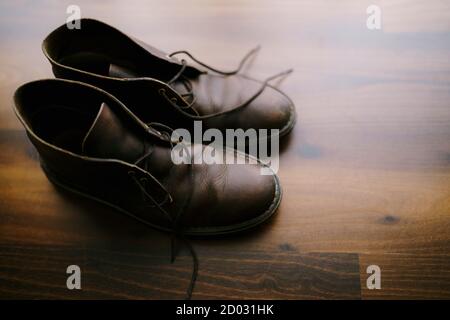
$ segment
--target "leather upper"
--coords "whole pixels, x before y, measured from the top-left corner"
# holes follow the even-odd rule
[[[107,203],[141,220],[161,229],[170,230],[172,222],[161,209],[165,210],[173,218],[181,212],[180,225],[190,234],[226,233],[235,231],[271,215],[279,204],[281,192],[277,176],[260,175],[261,163],[248,164],[185,164],[175,165],[171,159],[171,144],[166,134],[146,125],[119,100],[103,90],[78,82],[54,79],[31,82],[19,88],[15,94],[16,113],[24,125],[31,140],[39,152],[43,167],[51,180],[66,187]],[[225,152],[238,157],[248,157],[227,148]],[[196,150],[204,150],[205,146],[197,146]]]
[[[254,99],[241,106],[262,88],[263,82],[238,74],[229,76],[219,75],[188,64],[178,79],[170,84],[170,80],[184,67],[182,61],[172,57],[159,50],[137,40],[133,39],[116,29],[100,21],[89,19],[81,19],[81,29],[70,30],[64,25],[52,32],[43,42],[43,50],[52,65],[54,74],[58,77],[90,83],[111,93],[126,103],[129,108],[145,122],[158,121],[176,127],[191,129],[194,120],[202,121],[204,128],[216,128],[220,130],[240,128],[245,129],[254,128],[279,129],[281,136],[291,131],[295,121],[295,110],[292,102],[284,93],[269,85]],[[185,85],[187,80],[192,87],[193,96],[185,96],[191,89]],[[186,108],[192,103],[192,108]]]

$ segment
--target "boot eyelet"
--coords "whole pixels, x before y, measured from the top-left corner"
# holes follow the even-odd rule
[[[160,95],[165,95],[166,91],[164,88],[160,88],[158,91]]]

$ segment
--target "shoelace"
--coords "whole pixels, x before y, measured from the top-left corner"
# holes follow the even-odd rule
[[[135,182],[140,188],[144,196],[150,200],[164,215],[170,222],[172,227],[171,238],[171,263],[174,263],[177,255],[177,239],[182,240],[187,247],[193,259],[193,269],[189,286],[188,286],[186,294],[186,299],[191,299],[198,273],[198,258],[195,250],[189,241],[184,237],[182,226],[180,226],[180,218],[186,210],[192,197],[193,189],[191,188],[185,201],[174,217],[162,207],[168,202],[173,202],[173,199],[168,190],[162,185],[159,186],[165,191],[166,195],[165,199],[159,203],[152,195],[150,195],[146,189],[147,179],[145,178],[138,179],[133,171],[129,171],[129,175],[133,178]],[[171,134],[168,133],[173,131],[173,129],[163,124],[154,122],[146,125],[152,128],[158,127],[163,129],[165,131],[159,131],[169,142],[172,148],[174,147],[174,143],[171,139]],[[147,159],[151,155],[153,150],[149,149],[134,163],[138,165]],[[192,162],[188,163],[190,184],[193,187],[194,174],[192,167]],[[187,153],[190,157],[190,150],[183,144],[183,148]]]
[[[189,286],[187,287],[186,299],[191,299],[198,273],[198,258],[195,250],[184,235],[179,222],[180,218],[189,204],[192,196],[192,189],[180,210],[179,210],[174,218],[162,207],[168,201],[172,202],[173,200],[167,189],[161,185],[167,196],[160,202],[156,201],[147,191],[145,187],[146,183],[145,178],[138,179],[133,171],[129,171],[129,175],[133,178],[144,194],[167,218],[171,223],[172,227],[171,242],[171,264],[175,261],[177,253],[177,239],[182,239],[190,252],[193,260],[193,269]],[[160,92],[173,106],[182,110],[190,109],[196,114],[196,118],[205,118],[213,116],[217,114],[212,114],[201,116],[194,107],[196,100],[192,84],[188,78],[183,75],[187,67],[187,61],[183,59],[181,61],[182,65],[180,69],[166,84],[171,85],[180,79],[187,92],[179,95],[184,99],[186,97],[191,97],[191,101],[184,106],[177,105],[176,98],[170,98],[166,93],[165,89],[161,89]],[[242,68],[247,60],[259,51],[260,47],[258,46],[247,53],[240,62],[237,69],[230,71],[223,71],[208,65],[198,60],[191,54],[184,50],[171,53],[170,57],[180,54],[185,54],[191,58],[195,62],[209,70],[222,75],[228,76],[237,74]],[[239,105],[231,109],[233,110],[244,107],[250,103],[262,93],[271,80],[287,75],[292,72],[292,68],[267,78],[263,81],[261,86],[255,94]],[[170,132],[174,132],[172,128],[160,123],[153,122],[146,125],[152,128],[159,127],[163,129],[160,133],[165,136],[173,148],[173,143]],[[152,154],[152,150],[148,150],[135,163],[136,166]],[[193,176],[192,163],[188,163],[191,182],[193,186]],[[189,156],[190,153],[189,149],[183,145]]]
[[[195,117],[198,119],[203,119],[220,114],[221,112],[202,116],[194,107],[196,101],[196,97],[193,91],[193,86],[189,79],[185,76],[183,74],[187,67],[187,63],[185,59],[181,60],[182,65],[180,69],[167,83],[170,86],[178,80],[181,81],[187,92],[179,95],[184,99],[187,97],[191,97],[191,101],[186,103],[188,105],[178,105],[175,97],[172,98],[167,95],[165,89],[160,89],[160,94],[174,107],[179,109],[183,112],[188,109],[195,113]],[[258,46],[251,50],[244,56],[235,70],[227,71],[220,70],[200,61],[187,51],[185,50],[175,51],[168,56],[170,57],[181,54],[185,54],[195,62],[200,65],[209,70],[216,73],[227,76],[234,75],[240,72],[247,61],[260,50],[260,46]],[[269,77],[264,80],[258,90],[253,95],[243,102],[236,106],[227,110],[235,110],[246,106],[258,97],[265,89],[270,81],[289,74],[294,70],[290,69]]]

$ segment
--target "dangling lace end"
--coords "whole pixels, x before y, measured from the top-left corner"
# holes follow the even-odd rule
[[[194,289],[198,273],[199,264],[197,255],[194,248],[186,238],[182,237],[183,238],[180,238],[187,247],[190,252],[191,255],[193,260],[193,269],[190,282],[188,287],[186,291],[186,300],[190,300]],[[177,243],[178,245],[176,234],[173,234],[171,238],[171,263],[174,263],[177,253]]]
[[[276,79],[278,79],[277,83],[272,85],[276,87],[279,86],[282,81],[289,75],[293,72],[293,68],[289,69],[274,75],[269,77],[265,79],[264,84],[265,85],[266,85],[270,82]]]
[[[248,52],[241,60],[238,66],[239,67],[234,70],[230,71],[225,71],[217,69],[211,66],[200,61],[187,51],[186,50],[182,50],[176,51],[170,54],[169,53],[169,57],[172,57],[176,55],[183,54],[187,55],[189,57],[195,62],[200,65],[212,71],[225,76],[234,75],[240,72],[240,71],[249,58],[254,55],[262,48],[259,44],[258,46]],[[171,81],[179,77],[178,73]]]
[[[257,45],[255,48],[250,51],[253,55],[254,54],[260,51],[261,49],[261,45]]]
[[[288,76],[290,74],[295,70],[292,68],[287,70],[286,70],[276,74],[265,79],[267,80],[264,81],[268,82],[275,79]]]
[[[193,270],[190,283],[186,293],[186,300],[190,300],[191,299],[195,284],[197,279],[198,273],[199,262],[198,261],[197,255],[192,245],[185,239],[184,240],[186,241],[184,241],[190,252],[193,260]]]
[[[261,45],[257,45],[257,46],[249,51],[243,58],[241,62],[241,66],[242,65],[251,57],[257,54],[261,49]]]

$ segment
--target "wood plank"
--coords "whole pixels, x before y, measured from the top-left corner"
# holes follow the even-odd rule
[[[450,260],[450,255],[446,254],[423,254],[369,254],[360,256],[361,270],[361,286],[363,299],[450,299],[450,272],[449,268]],[[381,270],[381,289],[377,290],[375,289],[369,290],[366,285],[366,280],[368,276],[365,271],[368,265],[377,264]]]
[[[182,252],[174,264],[170,264],[168,253],[149,251],[144,248],[110,246],[106,247],[40,246],[22,246],[0,245],[0,298],[53,299],[57,298],[74,299],[166,299],[183,298],[191,275],[191,257]],[[316,299],[320,298],[347,299],[360,299],[359,274],[359,263],[357,254],[301,254],[288,250],[273,252],[219,252],[206,249],[198,251],[201,267],[193,299]],[[66,285],[66,268],[74,263],[81,268],[81,290],[67,290]]]

